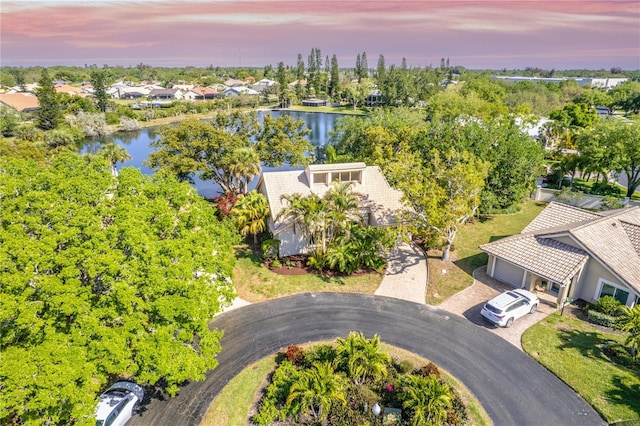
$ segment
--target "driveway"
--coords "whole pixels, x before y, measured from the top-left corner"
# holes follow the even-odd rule
[[[145,406],[145,410],[130,421],[130,425],[198,425],[215,397],[228,382],[247,366],[272,353],[284,349],[289,345],[348,336],[349,331],[361,331],[368,337],[378,334],[382,341],[420,355],[433,361],[462,381],[480,401],[495,425],[543,425],[584,426],[605,424],[593,408],[554,375],[508,342],[485,329],[480,328],[463,318],[429,306],[389,297],[342,293],[307,293],[250,305],[223,313],[214,320],[212,325],[224,330],[218,368],[208,372],[204,381],[185,384],[176,398],[155,398]]]
[[[488,330],[501,337],[521,350],[521,338],[524,331],[550,314],[556,311],[555,307],[542,298],[537,311],[533,314],[526,315],[515,321],[510,328],[497,327],[485,320],[480,314],[483,304],[488,300],[505,291],[513,288],[487,275],[485,266],[474,270],[474,284],[449,298],[436,307],[451,313],[462,316],[478,326]]]

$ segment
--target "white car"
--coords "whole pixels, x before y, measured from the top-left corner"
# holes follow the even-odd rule
[[[483,307],[481,311],[481,315],[493,324],[504,327],[510,327],[515,320],[529,313],[533,313],[537,310],[539,303],[538,297],[529,291],[522,289],[515,289],[504,292],[487,302]]]
[[[134,383],[125,381],[120,381],[115,383],[111,386],[100,396],[100,400],[96,409],[96,426],[121,426],[126,424],[127,422],[137,410],[144,396],[144,391],[142,387]]]

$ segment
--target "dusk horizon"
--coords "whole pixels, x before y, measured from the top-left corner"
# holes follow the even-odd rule
[[[386,65],[400,65],[404,57],[409,67],[439,66],[441,58],[448,58],[451,65],[475,69],[523,69],[527,67],[563,70],[620,68],[624,70],[640,70],[640,8],[636,1],[516,1],[494,0],[481,2],[475,1],[324,1],[295,2],[283,0],[255,1],[210,1],[192,0],[181,2],[158,0],[74,2],[67,0],[34,0],[30,1],[2,1],[1,58],[3,66],[134,66],[140,63],[153,66],[178,67],[260,67],[279,64],[295,65],[299,53],[305,62],[312,48],[320,49],[323,60],[336,54],[340,68],[354,67],[356,55],[366,52],[369,67],[375,68],[380,54],[384,56]]]

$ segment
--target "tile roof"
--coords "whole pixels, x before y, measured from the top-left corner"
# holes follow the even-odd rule
[[[559,283],[568,284],[573,276],[588,260],[588,254],[583,250],[550,238],[541,238],[530,234],[526,235],[519,234],[515,236],[505,238],[480,247],[484,251],[543,277]]]
[[[354,192],[361,194],[362,207],[369,210],[375,217],[378,223],[382,225],[392,224],[396,222],[396,216],[404,207],[402,200],[402,193],[390,186],[377,166],[367,166],[363,163],[342,163],[344,164],[320,165],[307,166],[314,171],[323,170],[350,170],[363,167],[363,185],[355,181],[353,187]],[[271,219],[275,224],[276,230],[289,224],[275,220],[285,205],[281,200],[282,196],[297,193],[304,195],[309,195],[313,193],[321,197],[329,190],[330,185],[323,184],[315,184],[310,188],[307,170],[293,170],[287,171],[264,172],[258,186],[264,188],[269,204]]]
[[[8,93],[6,94],[0,94],[0,102],[20,112],[25,111],[33,110],[39,108],[39,103],[38,98],[34,95],[22,93]]]
[[[557,203],[551,202],[520,234],[480,246],[481,250],[501,258],[533,272],[549,278],[554,278],[545,274],[552,270],[557,282],[564,282],[561,278],[579,265],[577,255],[594,257],[633,289],[640,293],[640,207],[635,207],[599,212],[593,212]],[[582,249],[565,244],[553,238],[568,236]]]

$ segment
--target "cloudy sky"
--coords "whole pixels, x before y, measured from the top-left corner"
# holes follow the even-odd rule
[[[636,0],[423,0],[416,1],[396,0],[233,0],[2,0],[0,7],[1,63],[5,66],[109,64],[127,66],[142,63],[157,66],[263,66],[280,62],[293,66],[300,52],[305,60],[313,47],[320,48],[323,57],[336,54],[340,67],[354,67],[357,53],[366,52],[369,66],[374,67],[380,54],[384,55],[387,65],[400,64],[404,56],[409,66],[438,66],[442,57],[450,58],[450,64],[476,69],[512,69],[530,66],[549,69],[604,68],[640,69],[640,2]]]

